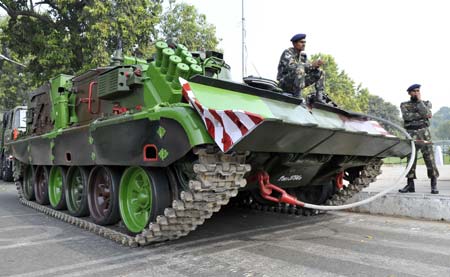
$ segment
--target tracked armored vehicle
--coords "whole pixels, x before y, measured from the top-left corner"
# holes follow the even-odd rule
[[[315,204],[340,204],[374,180],[380,172],[381,159],[389,156],[402,157],[410,153],[408,141],[391,135],[377,122],[370,120],[363,115],[351,113],[320,101],[307,102],[281,93],[274,83],[256,78],[246,79],[247,84],[229,81],[229,68],[220,53],[190,53],[182,44],[173,49],[163,42],[158,42],[156,60],[148,61],[133,57],[123,57],[117,51],[110,66],[93,69],[79,76],[59,75],[30,94],[27,117],[27,129],[8,144],[16,160],[15,174],[20,200],[23,204],[126,245],[143,245],[156,241],[175,239],[188,234],[234,197],[236,201],[263,207],[274,207],[297,213],[308,212],[291,204],[288,199],[296,199]]]

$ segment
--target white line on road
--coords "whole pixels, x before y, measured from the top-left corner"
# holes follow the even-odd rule
[[[263,232],[265,236],[272,230],[276,230],[280,228],[293,228],[294,226],[299,230],[303,228],[309,228],[314,225],[321,223],[322,222],[315,222],[310,225],[300,226],[298,222],[286,224],[253,229],[234,233],[202,239],[171,245],[163,245],[154,249],[138,250],[134,250],[136,252],[100,259],[92,260],[85,262],[57,267],[21,274],[13,275],[9,277],[29,277],[46,276],[60,272],[74,270],[79,270],[88,266],[111,263],[123,259],[136,258],[141,256],[144,257],[155,252],[161,252],[170,249],[193,246],[188,250],[185,251],[192,252],[196,245],[197,245],[217,240],[221,243],[228,238],[239,237],[256,233]],[[212,243],[207,246],[213,245]]]
[[[40,239],[47,239],[51,237],[55,237],[63,232],[62,228],[42,225],[20,225],[16,226],[11,226],[0,228],[0,242],[7,242],[11,241],[28,242]],[[1,235],[2,233],[9,234],[17,234],[17,231],[22,231],[24,230],[28,230],[28,233],[22,234],[18,237],[16,236],[11,238],[11,237],[2,238]]]
[[[0,250],[10,249],[17,248],[34,246],[43,244],[56,243],[81,239],[85,239],[88,237],[84,236],[75,236],[73,237],[58,239],[45,240],[30,242],[22,242],[9,245],[0,246]]]
[[[41,215],[39,214],[41,213],[28,213],[26,214],[9,215],[6,215],[0,216],[0,219],[14,217],[30,216],[34,215],[33,216]]]
[[[406,259],[399,257],[394,257],[386,255],[382,255],[366,253],[335,247],[309,241],[296,241],[290,240],[288,241],[281,241],[276,244],[271,243],[267,243],[267,247],[279,247],[287,249],[291,249],[298,252],[302,252],[323,257],[325,258],[348,262],[356,263],[361,265],[395,271],[416,276],[449,276],[450,272],[450,267],[429,264]]]

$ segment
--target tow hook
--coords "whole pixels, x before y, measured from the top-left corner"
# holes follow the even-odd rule
[[[344,185],[343,180],[344,180],[343,176],[344,178],[344,172],[342,171],[337,174],[335,178],[336,186],[338,190],[343,189]]]
[[[261,195],[264,199],[278,203],[284,203],[303,207],[304,203],[298,200],[296,197],[289,194],[281,188],[275,185],[270,183],[270,177],[268,173],[264,171],[257,172],[258,181]],[[275,191],[278,195],[276,197],[272,195]]]

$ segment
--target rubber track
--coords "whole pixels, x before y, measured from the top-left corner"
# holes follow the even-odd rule
[[[177,239],[188,234],[202,224],[223,206],[228,203],[230,198],[236,196],[239,189],[246,185],[245,174],[251,170],[250,165],[244,163],[246,154],[227,154],[202,148],[195,151],[198,156],[198,162],[193,165],[195,176],[189,183],[189,190],[181,191],[179,200],[174,200],[171,207],[165,209],[164,214],[157,217],[156,222],[152,222],[143,232],[135,236],[131,236],[104,226],[101,226],[80,218],[74,217],[63,212],[26,200],[23,196],[20,180],[16,182],[20,203],[41,212],[124,245],[132,247],[143,246],[154,242]]]

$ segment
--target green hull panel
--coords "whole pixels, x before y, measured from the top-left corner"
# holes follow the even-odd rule
[[[213,80],[203,77],[198,77],[188,82],[186,97],[202,116],[209,120],[214,127],[215,133],[209,133],[214,137],[218,137],[217,144],[225,151],[244,151],[292,153],[330,154],[339,155],[374,156],[384,157],[389,156],[403,157],[410,153],[409,141],[400,139],[387,133],[378,122],[368,120],[361,115],[353,114],[336,108],[330,107],[300,105],[286,101],[279,95],[270,95],[271,92],[263,91],[258,96],[258,91],[239,84]],[[242,130],[244,113],[250,113],[264,119],[247,130]],[[221,147],[222,137],[216,130],[222,128],[232,141],[232,146],[228,149]]]

